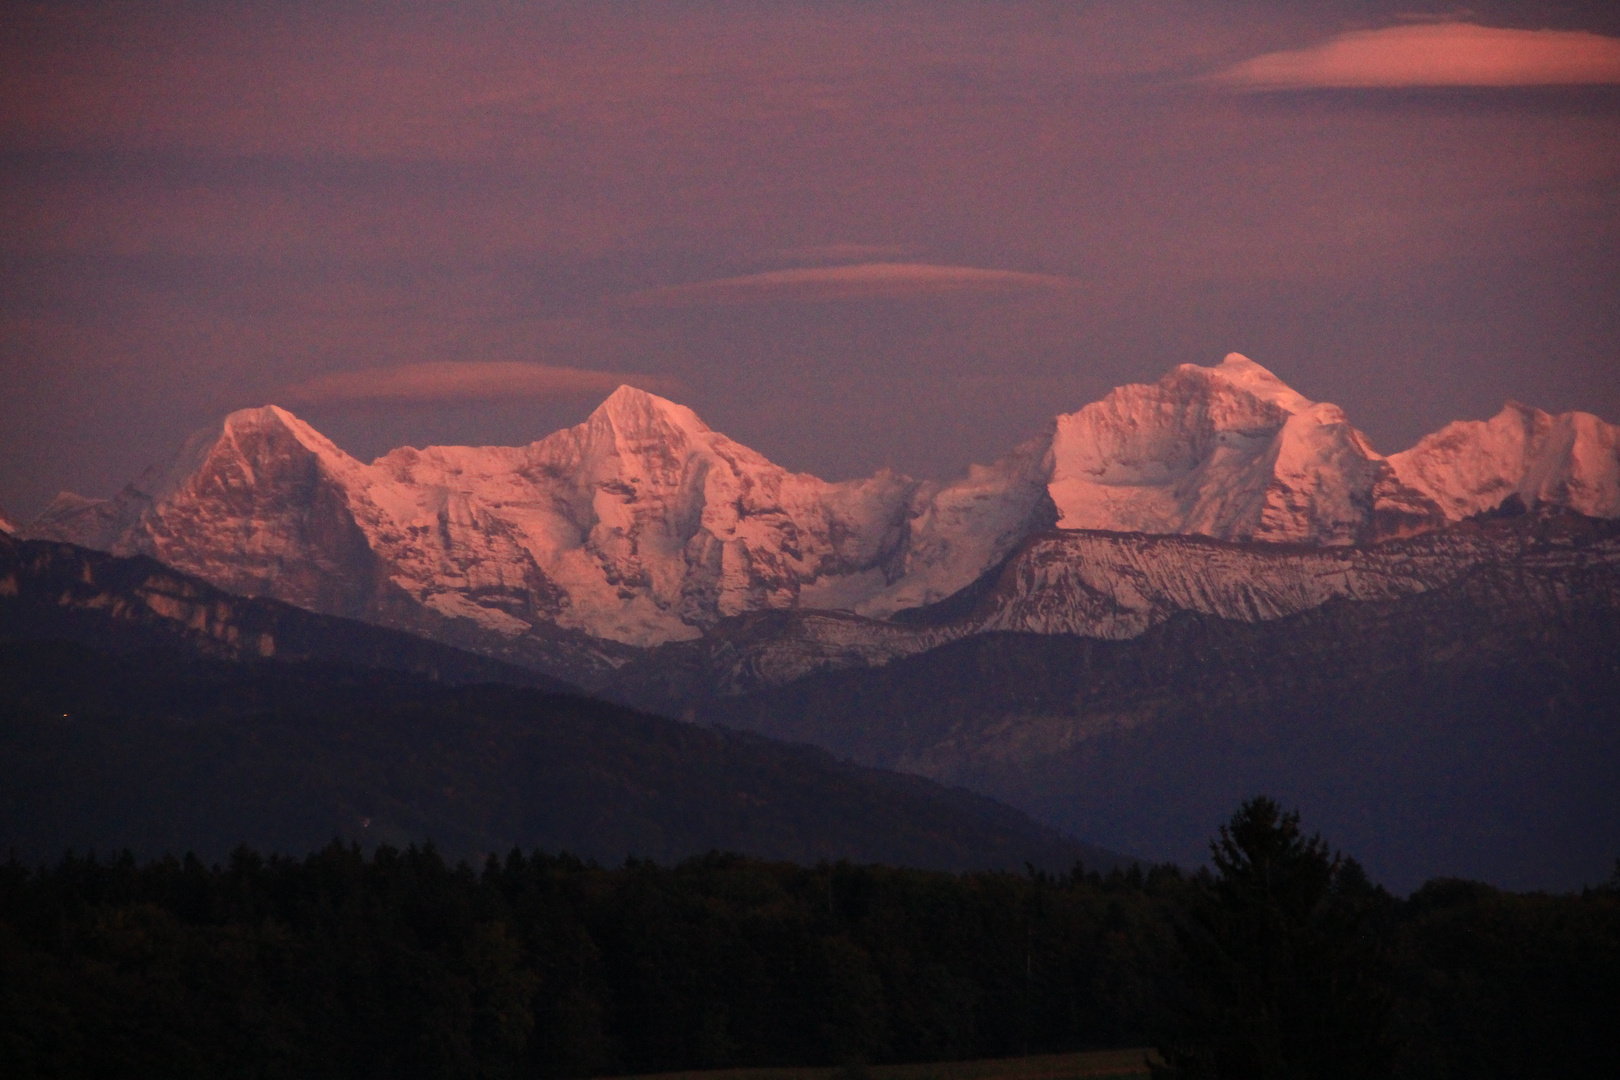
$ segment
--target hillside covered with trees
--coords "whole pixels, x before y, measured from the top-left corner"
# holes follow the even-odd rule
[[[841,863],[801,866],[716,854],[667,867],[639,860],[608,868],[560,855],[513,853],[479,867],[449,864],[432,850],[332,846],[300,860],[238,851],[222,866],[186,859],[73,858],[33,871],[14,861],[0,870],[0,1070],[9,1076],[578,1076],[724,1066],[937,1060],[1157,1044],[1175,1076],[1606,1076],[1620,1048],[1611,1020],[1620,1010],[1620,893],[1610,885],[1570,895],[1515,895],[1465,881],[1433,881],[1404,901],[1388,895],[1267,800],[1253,800],[1220,832],[1214,872],[1154,870],[950,874]]]

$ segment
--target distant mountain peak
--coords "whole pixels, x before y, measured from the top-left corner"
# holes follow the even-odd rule
[[[294,430],[301,429],[314,431],[287,409],[273,404],[267,404],[262,406],[239,409],[228,414],[221,423],[225,429],[233,430],[279,426]]]
[[[1212,366],[1180,365],[1154,383],[1126,385],[1067,415],[1005,457],[949,483],[920,482],[887,472],[838,484],[791,472],[707,426],[690,408],[630,385],[618,386],[583,422],[522,447],[406,447],[363,465],[286,409],[271,405],[237,411],[192,438],[167,468],[149,470],[111,501],[62,496],[26,531],[33,537],[152,556],[225,588],[433,633],[461,621],[512,640],[558,627],[639,647],[695,637],[726,616],[782,608],[842,609],[877,616],[942,600],[965,588],[1035,534],[1051,529],[1202,535],[1218,539],[1344,546],[1432,530],[1517,498],[1620,518],[1620,430],[1582,412],[1554,416],[1511,402],[1493,419],[1449,425],[1404,454],[1381,457],[1336,405],[1311,400],[1241,353]]]
[[[1210,368],[1183,364],[1181,370],[1196,371],[1292,413],[1308,410],[1316,403],[1296,391],[1268,369],[1241,353],[1231,352],[1226,355],[1220,364]]]
[[[587,425],[606,424],[621,434],[631,436],[653,436],[675,432],[690,436],[709,433],[711,429],[690,408],[626,384],[614,390],[593,412],[587,421]]]
[[[1411,449],[1388,458],[1402,482],[1431,498],[1452,521],[1493,509],[1515,496],[1527,507],[1542,503],[1568,507],[1588,516],[1603,518],[1620,517],[1620,429],[1587,412],[1572,412],[1556,415],[1511,400],[1491,419],[1456,421],[1427,436]]]
[[[1372,538],[1376,525],[1374,488],[1388,468],[1336,405],[1312,402],[1250,358],[1231,352],[1218,366],[1181,365],[1153,384],[1125,385],[1078,411],[1057,418],[1051,453],[1051,496],[1059,512],[1059,527],[1170,534],[1197,533],[1219,538],[1343,544]]]
[[[320,432],[285,408],[271,404],[237,410],[227,415],[216,429],[205,429],[192,437],[199,449],[216,447],[222,444],[241,446],[245,440],[267,440],[270,445],[285,447],[285,439],[290,438],[304,449],[324,459],[347,463],[355,460]]]

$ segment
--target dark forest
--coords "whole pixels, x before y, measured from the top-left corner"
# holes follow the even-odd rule
[[[727,1066],[946,1060],[1089,1048],[1159,1046],[1168,1076],[1608,1076],[1620,1047],[1611,1019],[1620,1012],[1620,880],[1568,896],[1512,894],[1469,881],[1434,880],[1405,900],[1391,896],[1267,799],[1246,802],[1214,842],[1214,869],[1189,874],[1168,865],[1145,870],[951,874],[839,863],[805,867],[714,853],[669,867],[636,860],[611,869],[564,855],[512,853],[478,867],[448,863],[431,848],[330,846],[305,858],[264,857],[242,848],[221,866],[187,858],[73,857],[33,870],[12,859],[0,875],[0,1067],[9,1076],[581,1076]]]

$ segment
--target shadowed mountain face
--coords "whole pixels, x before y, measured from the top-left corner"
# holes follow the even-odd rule
[[[411,672],[445,683],[500,682],[571,693],[576,687],[535,670],[537,659],[553,667],[565,666],[531,644],[510,662],[470,653],[428,638],[339,617],[320,615],[276,600],[238,597],[144,557],[123,558],[67,544],[20,540],[0,534],[0,640],[73,640],[116,652],[140,648],[169,648],[200,656],[237,660],[255,658],[316,659]],[[442,636],[454,641],[454,626]]]
[[[906,769],[997,796],[1063,828],[1083,823],[1089,837],[1157,859],[1201,862],[1210,817],[1247,794],[1269,792],[1298,807],[1388,885],[1403,890],[1439,874],[1470,876],[1520,888],[1568,888],[1604,879],[1620,849],[1620,731],[1620,568],[1605,562],[1579,570],[1513,565],[1479,566],[1450,585],[1394,600],[1331,603],[1284,619],[1246,623],[1183,612],[1132,640],[1111,641],[1060,634],[981,633],[880,668],[826,672],[754,694],[709,699],[693,712],[706,719],[823,745],[863,762]]]
[[[1121,858],[1070,839],[998,803],[916,777],[858,767],[815,749],[638,714],[600,701],[498,684],[450,687],[403,673],[311,662],[226,662],[148,651],[115,656],[63,642],[0,644],[0,845],[31,861],[57,858],[66,850],[130,848],[142,856],[191,850],[218,859],[239,843],[290,853],[314,850],[335,837],[362,843],[431,841],[450,857],[476,859],[516,847],[564,850],[613,863],[631,854],[667,862],[718,848],[803,863],[842,859],[943,869],[1096,866],[1119,866]]]
[[[0,844],[32,858],[53,858],[67,847],[222,853],[239,842],[296,853],[338,837],[399,843],[432,840],[457,857],[535,845],[615,861],[630,853],[669,860],[717,848],[801,861],[844,858],[940,868],[1117,865],[1120,857],[1069,839],[991,801],[914,777],[850,766],[821,751],[742,734],[706,730],[581,697],[544,675],[399,632],[303,611],[278,602],[234,597],[143,558],[124,559],[66,545],[0,539],[0,643],[0,721],[4,727]]]
[[[1002,799],[1065,831],[1157,859],[1199,862],[1209,822],[1240,798],[1264,790],[1296,802],[1396,888],[1447,872],[1523,887],[1567,887],[1602,878],[1620,842],[1613,792],[1620,778],[1613,709],[1620,670],[1620,524],[1538,511],[1364,549],[1222,544],[1204,539],[1067,532],[1034,538],[999,570],[951,601],[889,623],[840,613],[760,612],[720,622],[704,639],[636,653],[607,671],[600,688],[643,707],[821,746],[865,764],[920,774]],[[533,682],[542,676],[415,637],[225,594],[143,559],[124,559],[63,545],[0,539],[0,628],[13,637],[66,636],[108,647],[171,645],[214,657],[331,657],[416,671],[445,682]],[[375,753],[401,753],[425,732],[400,724]]]

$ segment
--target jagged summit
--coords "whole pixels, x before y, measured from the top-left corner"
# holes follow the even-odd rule
[[[590,415],[586,424],[608,424],[624,434],[653,434],[670,427],[690,435],[712,431],[690,408],[624,383],[615,389]]]
[[[1375,538],[1378,531],[1374,491],[1390,469],[1335,405],[1312,402],[1249,358],[1232,352],[1215,368],[1181,365],[1156,383],[1120,386],[1101,401],[1057,419],[1052,446],[1051,494],[1063,528],[1202,534],[1221,538],[1346,544]]]
[[[1232,352],[1216,366],[1180,365],[1154,383],[1123,386],[1053,424],[1003,459],[949,483],[925,483],[888,472],[840,484],[789,471],[706,425],[690,408],[628,385],[617,388],[583,422],[522,447],[404,447],[363,465],[286,409],[270,405],[235,412],[193,438],[166,468],[149,470],[111,501],[61,495],[26,534],[154,557],[223,587],[435,634],[463,624],[510,639],[561,628],[638,646],[694,637],[721,618],[764,609],[823,608],[882,616],[949,597],[1004,560],[1035,534],[1054,527],[1342,546],[1427,531],[1497,505],[1510,496],[1620,518],[1620,430],[1582,412],[1555,416],[1514,404],[1489,421],[1453,424],[1392,459],[1379,455],[1336,405],[1311,401],[1249,358]]]
[[[1268,369],[1241,353],[1231,352],[1226,355],[1220,364],[1213,367],[1203,367],[1191,364],[1181,365],[1179,371],[1221,381],[1233,388],[1275,405],[1291,414],[1304,411],[1316,404],[1289,386]]]
[[[308,452],[343,469],[359,463],[320,432],[285,408],[271,404],[238,410],[227,415],[216,430],[205,429],[193,436],[188,445],[194,444],[200,454],[215,453],[228,447],[248,458],[287,452]]]
[[[284,431],[310,446],[331,447],[332,443],[312,427],[285,408],[272,404],[241,409],[231,412],[220,423],[220,432],[235,435],[249,432]]]

